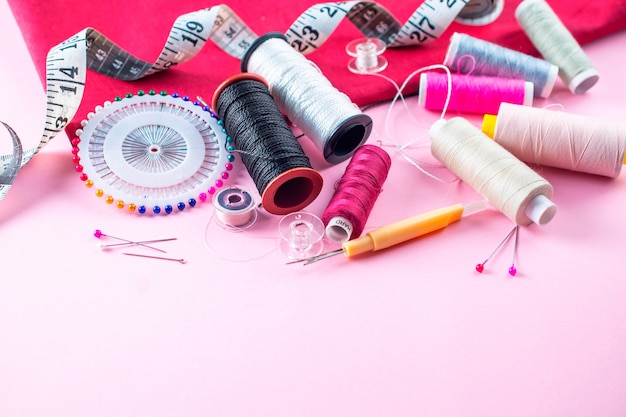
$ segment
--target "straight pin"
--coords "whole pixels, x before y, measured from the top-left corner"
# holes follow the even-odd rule
[[[185,264],[186,262],[187,261],[183,258],[173,258],[156,256],[140,254],[123,252],[125,253],[122,254],[126,255],[138,257],[148,258],[155,259],[180,262],[178,263]]]

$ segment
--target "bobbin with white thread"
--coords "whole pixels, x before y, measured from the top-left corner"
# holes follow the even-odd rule
[[[349,43],[346,47],[346,53],[354,58],[348,64],[348,69],[352,72],[358,74],[369,74],[381,72],[388,66],[388,62],[386,58],[382,56],[386,48],[385,42],[377,38],[366,38],[364,39],[357,39]]]
[[[241,62],[242,71],[258,74],[267,80],[270,91],[279,107],[294,124],[300,128],[305,135],[311,139],[322,153],[326,161],[334,164],[349,159],[357,148],[366,141],[372,130],[372,118],[361,111],[345,94],[336,89],[314,64],[290,46],[287,42],[284,33],[272,32],[258,37],[248,49]],[[314,78],[318,85],[306,85],[297,82],[305,75]],[[277,60],[277,56],[283,56],[293,60],[294,67],[287,67]],[[297,107],[304,105],[315,106],[315,113]],[[318,94],[315,98],[311,97],[309,102],[302,103],[302,98],[312,94]]]
[[[523,0],[515,10],[515,17],[533,44],[546,60],[559,67],[559,75],[570,91],[576,94],[582,94],[595,85],[599,79],[599,75],[595,67],[574,37],[557,15],[545,0]]]
[[[535,97],[549,97],[557,80],[559,68],[546,60],[536,57],[490,42],[462,33],[456,32],[452,34],[443,64],[455,71],[466,74],[511,78],[520,78],[533,83]]]
[[[501,146],[492,140],[464,118],[456,117],[449,120],[440,119],[432,125],[430,130],[432,154],[449,169],[515,223],[521,225],[535,224],[544,225],[551,221],[556,213],[556,206],[551,200],[553,189],[550,183]]]
[[[626,126],[581,115],[577,115],[544,108],[525,108],[504,102],[500,107],[497,115],[484,115],[482,131],[524,162],[615,178],[620,174],[624,161],[626,141]]]
[[[231,186],[221,190],[213,196],[213,204],[215,208],[215,213],[220,225],[230,228],[235,228],[240,230],[249,228],[256,222],[257,214],[255,202],[251,194],[244,188],[237,186]]]

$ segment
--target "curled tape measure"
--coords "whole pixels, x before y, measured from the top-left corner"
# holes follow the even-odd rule
[[[209,39],[230,56],[241,59],[257,36],[227,5],[220,5],[185,14],[177,18],[171,29],[164,47],[157,60],[152,63],[136,57],[115,44],[93,28],[87,28],[49,50],[46,62],[47,105],[45,126],[40,142],[35,148],[24,151],[20,166],[24,165],[74,118],[85,90],[87,69],[121,80],[133,81],[167,69],[192,59]],[[329,37],[343,19],[347,19],[359,29],[365,37],[381,39],[389,47],[420,45],[438,39],[454,20],[467,24],[484,24],[492,21],[502,12],[503,0],[425,0],[410,17],[406,23],[402,24],[380,4],[370,1],[333,2],[316,4],[302,13],[285,33],[290,46],[305,55],[319,48]],[[123,160],[117,168],[129,168],[121,174],[112,170],[112,174],[123,178],[131,171],[128,160]],[[0,184],[0,199],[6,194],[9,186]],[[15,160],[15,156],[7,156],[3,160]],[[106,116],[115,107],[100,114]],[[152,172],[145,172],[141,175],[158,175]],[[136,180],[152,184],[153,180]],[[115,146],[122,145],[124,141],[120,139]]]

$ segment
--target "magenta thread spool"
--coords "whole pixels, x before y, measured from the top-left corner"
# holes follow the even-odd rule
[[[328,238],[336,242],[344,242],[360,236],[371,211],[378,196],[382,190],[382,186],[387,177],[391,164],[391,158],[385,150],[377,146],[367,144],[357,148],[343,175],[337,184],[335,192],[322,216],[322,220],[326,228],[326,234]]]
[[[422,73],[420,77],[418,104],[429,110],[443,110],[449,96],[448,110],[463,113],[472,113],[481,114],[497,112],[501,103],[505,102],[522,105],[531,106],[533,101],[533,84],[522,79],[514,79],[456,74],[448,74],[430,71]],[[450,78],[451,82],[450,96],[448,82]]]

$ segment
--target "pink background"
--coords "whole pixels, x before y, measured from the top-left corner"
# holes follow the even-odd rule
[[[478,213],[440,232],[358,260],[339,256],[310,266],[290,265],[278,246],[277,217],[262,213],[254,229],[237,235],[214,227],[211,203],[170,216],[142,217],[110,207],[84,187],[73,170],[67,136],[60,134],[20,172],[8,197],[0,203],[0,416],[93,416],[450,416],[626,416],[626,283],[624,276],[626,181],[624,174],[614,180],[549,168],[536,168],[555,187],[556,218],[544,227],[531,226],[521,229],[515,279],[506,274],[513,255],[512,241],[488,263],[482,275],[473,270],[511,229],[512,223],[494,208]],[[428,127],[439,115],[419,108],[411,97],[407,112],[399,102],[391,110],[388,134],[384,128],[388,103],[366,110],[376,121],[370,143],[382,142],[393,157],[391,172],[367,225],[369,229],[449,204],[472,202],[479,197],[463,183],[443,184],[427,178],[396,153],[390,143],[420,140],[423,146],[410,149],[414,157],[428,160]],[[45,94],[5,0],[0,1],[5,62],[0,67],[0,119],[13,126],[28,149],[40,141],[45,111]],[[584,46],[602,78],[586,95],[574,96],[559,83],[549,99],[536,101],[535,105],[563,104],[565,111],[623,122],[626,87],[623,78],[625,31]],[[101,251],[93,230],[130,239],[179,238],[160,245],[170,256],[186,258],[187,264],[127,257],[116,251]],[[325,180],[323,192],[307,210],[320,217],[346,164],[327,166],[308,142],[302,143]],[[241,164],[230,182],[256,191]],[[6,134],[2,131],[0,149],[6,154]],[[354,75],[354,83],[368,83],[368,79]],[[477,126],[481,118],[468,116]]]

